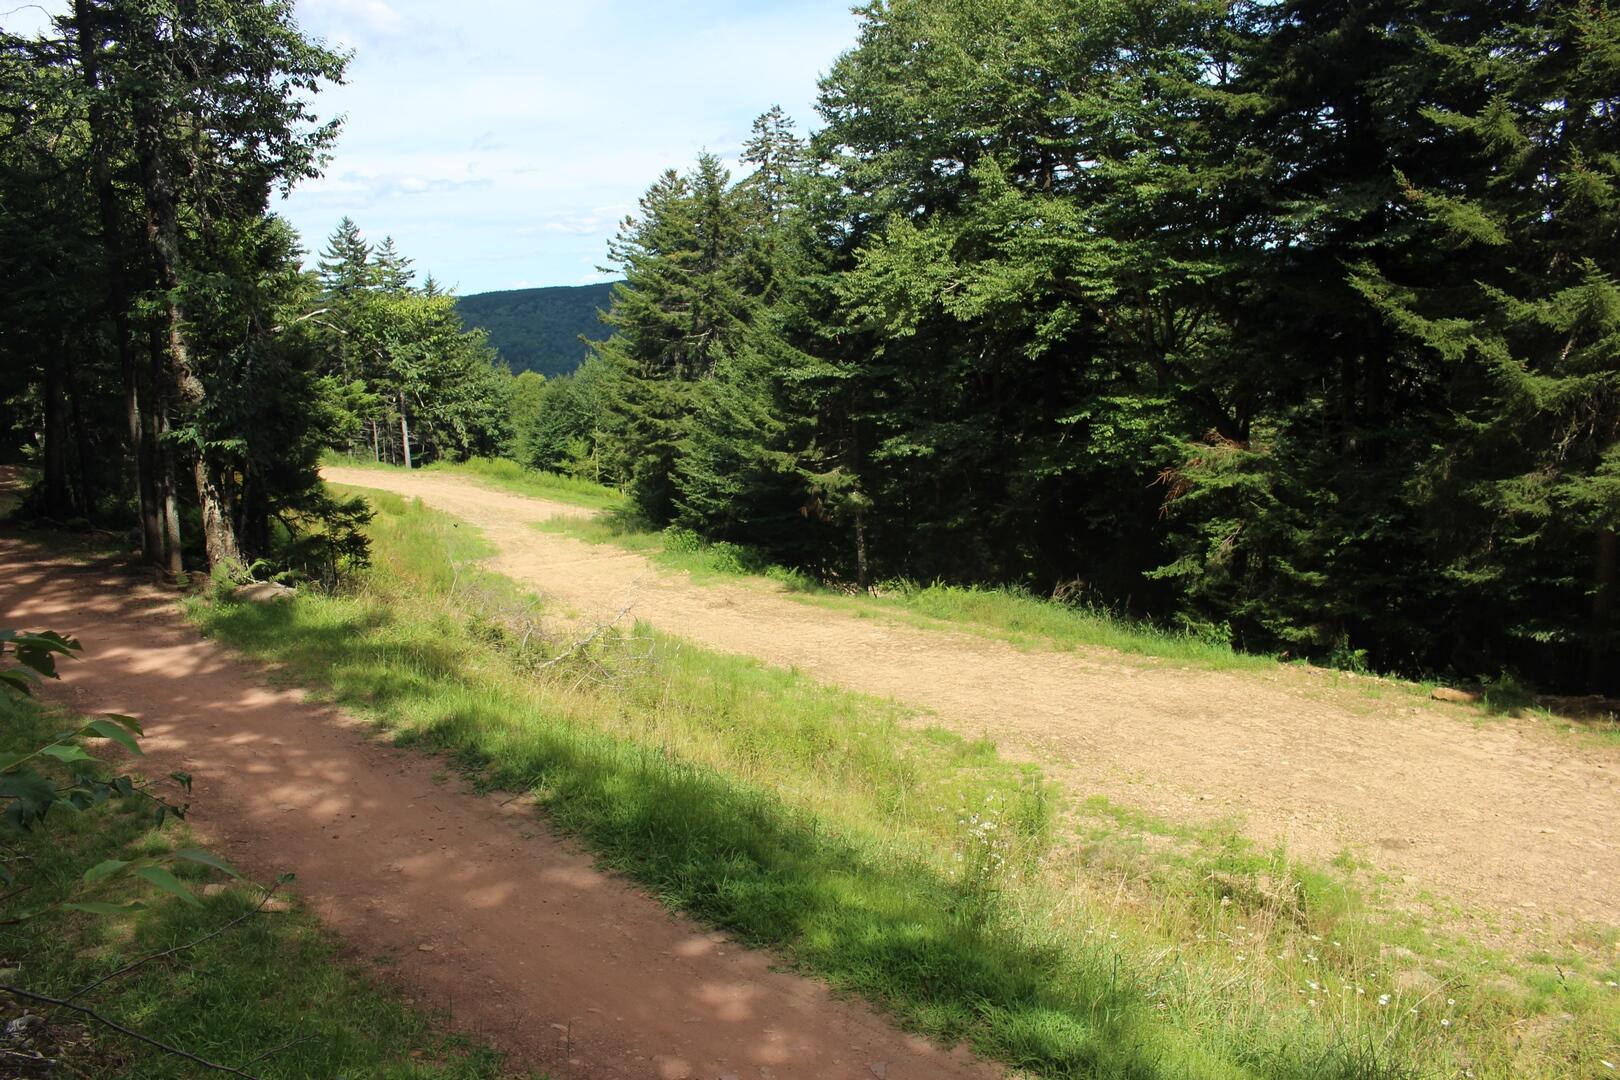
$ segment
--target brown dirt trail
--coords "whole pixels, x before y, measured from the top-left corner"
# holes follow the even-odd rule
[[[704,645],[796,669],[849,689],[886,696],[932,712],[936,721],[970,736],[989,735],[1008,752],[1037,762],[1076,795],[1098,794],[1181,822],[1239,815],[1251,836],[1323,858],[1349,848],[1418,887],[1531,924],[1620,923],[1620,843],[1612,829],[1620,814],[1620,751],[1558,736],[1536,720],[1497,719],[1477,724],[1474,714],[1393,691],[1370,697],[1371,680],[1340,686],[1322,673],[1278,667],[1274,672],[1217,672],[1148,661],[1100,650],[1026,651],[1000,641],[835,612],[797,602],[770,583],[740,580],[695,584],[684,574],[658,570],[641,556],[535,530],[533,522],[588,510],[500,491],[452,475],[328,468],[328,480],[412,496],[481,528],[498,550],[491,567],[591,617],[615,612],[631,597],[635,618]]]
[[[174,610],[173,594],[139,583],[108,561],[76,564],[15,540],[0,540],[0,625],[58,629],[82,637],[85,661],[68,663],[46,696],[85,713],[120,712],[146,722],[149,773],[187,767],[198,777],[192,819],[213,845],[261,881],[293,870],[298,894],[361,957],[372,959],[418,1000],[451,1010],[456,1025],[559,1077],[623,1080],[735,1077],[739,1080],[924,1080],[988,1080],[1001,1072],[899,1032],[866,1007],[836,998],[816,982],[770,969],[769,959],[679,918],[557,839],[526,809],[438,785],[435,760],[369,739],[364,727],[291,691],[269,689],[263,672],[199,637]]]

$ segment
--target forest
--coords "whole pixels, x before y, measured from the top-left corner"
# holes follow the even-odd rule
[[[859,41],[822,78],[815,134],[804,140],[779,110],[759,118],[735,182],[713,155],[656,178],[610,250],[624,277],[593,360],[567,384],[552,385],[543,435],[524,444],[530,465],[598,474],[631,490],[641,512],[858,586],[890,578],[1017,585],[1274,654],[1394,673],[1523,678],[1565,689],[1616,690],[1620,495],[1620,18],[1609,4],[935,2],[898,0],[861,7]]]
[[[584,367],[570,377],[510,376],[430,276],[418,286],[407,258],[344,219],[306,272],[298,239],[270,209],[271,194],[319,171],[338,129],[313,117],[304,92],[342,76],[344,57],[296,34],[287,5],[205,5],[195,34],[147,24],[139,5],[83,0],[52,41],[5,40],[0,165],[6,421],[18,445],[38,439],[39,511],[52,519],[127,522],[157,565],[292,563],[323,573],[362,551],[361,509],[326,494],[315,470],[327,447],[402,464],[494,454],[624,488],[645,522],[677,525],[855,588],[895,579],[1012,586],[1262,652],[1358,669],[1467,678],[1519,677],[1555,690],[1616,690],[1620,611],[1620,20],[1609,5],[1110,3],[896,0],[860,8],[857,41],[824,74],[812,135],[775,108],[755,122],[735,177],[713,153],[655,178],[604,257],[622,277]]]

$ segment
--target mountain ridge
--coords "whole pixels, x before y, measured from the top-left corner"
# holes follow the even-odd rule
[[[457,298],[456,307],[467,326],[485,329],[493,346],[515,374],[530,369],[548,377],[571,373],[582,363],[588,351],[580,337],[599,338],[608,335],[597,314],[610,306],[613,281],[579,286],[555,286],[482,292]]]

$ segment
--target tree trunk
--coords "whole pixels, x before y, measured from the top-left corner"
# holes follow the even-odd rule
[[[156,482],[157,460],[150,424],[150,417],[144,417],[141,409],[140,374],[135,352],[127,339],[129,327],[122,325],[116,331],[122,339],[119,350],[124,399],[125,418],[132,455],[135,462],[142,540],[142,556],[146,563],[163,566],[164,541],[161,511]]]
[[[1596,558],[1592,607],[1592,645],[1588,687],[1594,693],[1609,693],[1620,689],[1620,675],[1617,670],[1615,651],[1612,646],[1615,630],[1616,593],[1620,590],[1620,542],[1614,529],[1599,530],[1596,540]]]
[[[222,481],[218,470],[210,465],[206,454],[198,453],[193,466],[198,493],[204,539],[210,567],[243,567],[243,562],[233,512],[231,493]]]
[[[863,590],[867,587],[868,579],[868,559],[865,510],[864,506],[858,505],[855,512],[856,554],[857,572],[857,586]]]
[[[152,481],[155,507],[157,512],[162,567],[170,581],[179,580],[184,571],[183,546],[178,505],[176,456],[169,435],[169,403],[164,390],[166,361],[162,335],[154,323],[149,330],[149,385],[156,388],[146,412],[144,441],[152,460]]]
[[[148,211],[148,238],[162,295],[162,316],[166,337],[169,381],[179,402],[193,413],[204,403],[204,389],[193,368],[179,300],[180,278],[179,224],[177,204],[162,153],[160,112],[149,99],[141,99],[133,106],[137,150]],[[230,510],[227,487],[218,464],[206,450],[199,450],[194,470],[208,561],[213,566],[240,564],[240,551]]]
[[[371,448],[373,449],[374,463],[381,463],[381,456],[378,433],[378,421],[373,417],[369,422],[371,438]]]
[[[90,518],[95,508],[96,494],[92,469],[94,455],[87,425],[84,418],[79,381],[69,354],[64,351],[64,380],[69,409],[69,417],[73,431],[76,467],[73,471],[75,502],[84,517]]]
[[[61,522],[72,515],[72,499],[69,485],[67,409],[59,363],[47,360],[44,373],[44,399],[43,463],[44,511],[47,517]]]
[[[405,396],[401,393],[399,397],[400,417],[403,463],[406,469],[412,468],[412,462],[410,446],[410,437],[407,417]]]
[[[106,279],[106,298],[112,321],[123,386],[126,425],[130,449],[136,471],[136,489],[142,528],[142,553],[144,561],[157,566],[164,564],[164,542],[156,479],[157,454],[142,419],[139,354],[133,343],[129,321],[131,299],[124,267],[124,233],[109,163],[107,111],[100,94],[99,63],[103,39],[92,20],[89,0],[74,0],[74,15],[81,75],[89,95],[88,117],[91,136],[91,170],[98,201]]]

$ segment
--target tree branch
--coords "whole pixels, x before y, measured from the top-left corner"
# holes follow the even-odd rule
[[[215,1071],[252,1080],[260,1080],[255,1075],[232,1066],[220,1064],[138,1032],[83,1006],[13,986],[0,984],[0,991],[40,1003],[69,1009],[115,1031],[167,1053],[190,1061]]]

